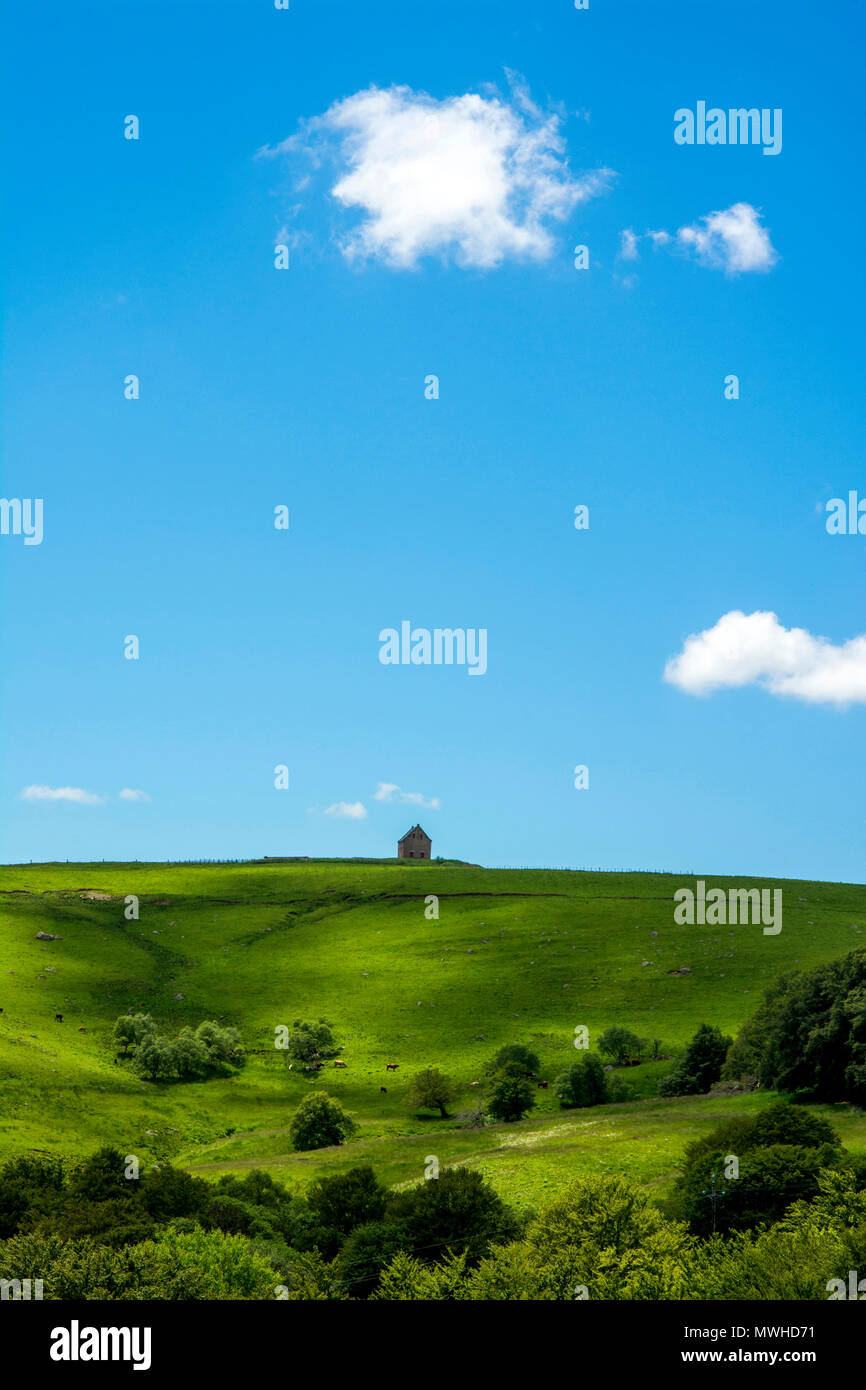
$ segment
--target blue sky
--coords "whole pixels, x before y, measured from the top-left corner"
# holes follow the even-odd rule
[[[392,854],[397,836],[420,819],[440,854],[493,865],[552,865],[862,880],[864,689],[864,597],[865,538],[826,533],[826,502],[866,486],[863,464],[862,16],[857,5],[733,1],[724,7],[592,1],[585,13],[563,0],[419,5],[292,0],[287,13],[268,2],[42,5],[6,19],[4,272],[3,496],[45,499],[42,544],[0,535],[4,746],[0,846],[4,861]],[[676,145],[673,113],[697,104],[783,110],[783,147]],[[418,628],[487,629],[489,668],[381,664],[379,633],[406,620]],[[274,269],[277,243],[290,245],[290,269]],[[127,114],[140,117],[140,139],[122,138]],[[140,376],[140,400],[124,399],[127,374]],[[589,506],[589,530],[574,530],[575,505]],[[589,790],[573,788],[575,765],[589,767]],[[124,659],[126,635],[139,636],[140,659]],[[278,504],[290,508],[288,532],[272,525]],[[589,269],[574,269],[577,244],[589,246]],[[289,767],[289,789],[274,788],[275,766]],[[739,376],[739,400],[723,395],[728,374]],[[428,375],[439,377],[439,399],[424,398]]]

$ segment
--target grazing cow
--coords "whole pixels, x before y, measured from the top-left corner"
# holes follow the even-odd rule
[[[84,1026],[80,1026],[78,1029],[79,1032],[86,1032],[86,1028]]]
[[[384,1093],[387,1094],[387,1088],[381,1085],[380,1089],[380,1093]]]
[[[334,1061],[334,1068],[346,1068],[346,1062],[338,1059]]]
[[[386,1063],[386,1071],[396,1071],[399,1064],[395,1063]]]
[[[55,1016],[55,1021],[63,1022],[63,1014],[61,1013],[56,1013]]]
[[[545,1081],[538,1081],[537,1086],[540,1089],[548,1089],[548,1081],[544,1080]]]
[[[316,1071],[323,1069],[324,1064],[321,1062],[316,1062],[314,1065]]]

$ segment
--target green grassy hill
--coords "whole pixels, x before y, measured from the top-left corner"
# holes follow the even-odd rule
[[[756,1006],[767,983],[784,971],[833,959],[864,942],[866,887],[826,883],[708,880],[708,887],[783,887],[785,924],[779,936],[765,936],[759,926],[676,926],[672,893],[693,881],[681,876],[488,869],[458,864],[345,861],[272,862],[210,865],[72,864],[17,866],[2,870],[0,923],[0,1159],[25,1150],[79,1155],[109,1141],[146,1162],[169,1158],[206,1174],[257,1165],[300,1183],[358,1162],[373,1162],[390,1183],[416,1181],[430,1152],[443,1163],[471,1159],[513,1200],[535,1202],[585,1171],[625,1171],[647,1183],[666,1185],[685,1142],[729,1113],[766,1104],[765,1095],[658,1101],[656,1084],[671,1062],[643,1064],[624,1073],[642,1100],[591,1111],[561,1112],[551,1091],[539,1093],[539,1108],[521,1124],[475,1131],[409,1111],[403,1096],[411,1073],[430,1064],[450,1073],[464,1088],[454,1113],[473,1104],[484,1062],[507,1041],[531,1042],[550,1080],[575,1058],[574,1029],[586,1024],[593,1042],[609,1024],[622,1023],[672,1053],[706,1020],[733,1034]],[[169,1086],[142,1082],[115,1059],[110,1034],[115,1017],[130,1007],[152,1013],[163,1032],[216,1017],[238,1027],[251,1057],[235,1078]],[[337,1098],[360,1124],[358,1137],[344,1148],[294,1155],[287,1127],[298,1101],[316,1086]],[[289,1071],[273,1043],[276,1026],[323,1015],[333,1022],[347,1071],[328,1068],[314,1081]],[[824,1108],[850,1147],[866,1148],[865,1121],[842,1107]],[[124,898],[138,896],[140,919],[125,920]],[[439,897],[439,920],[425,918],[425,897]],[[384,1071],[388,1060],[400,1063],[396,1077]],[[39,942],[39,930],[60,938]]]

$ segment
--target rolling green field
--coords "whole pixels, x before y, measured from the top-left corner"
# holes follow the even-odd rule
[[[663,1193],[673,1178],[684,1144],[734,1113],[751,1113],[774,1098],[767,1093],[659,1100],[655,1092],[669,1060],[623,1070],[637,1097],[628,1103],[582,1111],[561,1111],[551,1090],[538,1092],[538,1108],[521,1123],[468,1130],[456,1118],[477,1101],[485,1061],[507,1041],[532,1044],[550,1081],[574,1059],[574,1028],[588,1026],[592,1043],[612,1023],[624,1024],[672,1056],[705,1020],[733,1034],[758,1004],[764,987],[782,972],[831,960],[864,943],[866,888],[855,885],[708,878],[707,887],[782,887],[785,920],[779,936],[764,936],[760,926],[677,926],[673,920],[673,892],[695,881],[678,875],[489,869],[449,862],[271,861],[233,864],[58,864],[6,867],[0,875],[0,1158],[25,1151],[81,1156],[108,1142],[148,1163],[169,1158],[206,1176],[257,1165],[302,1187],[315,1177],[369,1161],[391,1185],[419,1181],[428,1155],[481,1167],[504,1197],[518,1205],[538,1205],[587,1172],[622,1172]],[[143,1082],[114,1058],[111,1025],[129,1007],[150,1013],[165,1033],[213,1017],[238,1027],[250,1056],[234,1078],[172,1085]],[[360,1126],[347,1146],[300,1154],[292,1152],[287,1127],[300,1098],[316,1087],[338,1099]],[[314,1081],[289,1070],[273,1043],[276,1026],[324,1016],[332,1022],[347,1065],[345,1073],[328,1066]],[[449,1121],[411,1111],[404,1099],[409,1076],[425,1066],[439,1066],[462,1086]],[[850,1149],[866,1149],[866,1120],[846,1106],[820,1107]],[[124,898],[139,898],[139,920],[125,919]],[[425,918],[425,898],[439,897],[439,920]],[[39,930],[60,938],[39,942]]]

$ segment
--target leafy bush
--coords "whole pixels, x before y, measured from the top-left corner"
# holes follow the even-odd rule
[[[156,1025],[150,1014],[138,1013],[134,1015],[127,1014],[120,1016],[115,1023],[112,1036],[115,1044],[122,1047],[124,1056],[128,1053],[130,1049],[139,1046],[147,1036],[156,1032]]]
[[[323,1018],[316,1022],[295,1020],[286,1044],[286,1055],[294,1061],[307,1065],[312,1065],[317,1061],[334,1057],[340,1049],[336,1045],[332,1030],[332,1025]]]
[[[139,1075],[154,1081],[195,1080],[215,1075],[228,1075],[246,1062],[239,1032],[234,1027],[224,1027],[213,1021],[203,1021],[194,1032],[188,1025],[173,1040],[159,1034],[150,1015],[122,1015],[116,1020],[113,1037],[130,1057],[133,1070]]]
[[[577,1288],[585,1288],[590,1299],[645,1299],[680,1298],[686,1296],[687,1258],[695,1243],[682,1224],[666,1221],[640,1189],[621,1178],[593,1177],[578,1183],[530,1223],[524,1240],[494,1249],[469,1276],[462,1296],[474,1300],[543,1300],[574,1301]]]
[[[371,1296],[373,1300],[414,1301],[439,1301],[461,1297],[461,1291],[464,1285],[465,1257],[461,1255],[451,1257],[433,1266],[423,1263],[405,1252],[400,1251],[382,1272],[378,1286]]]
[[[608,1056],[615,1065],[621,1065],[640,1053],[642,1046],[641,1040],[632,1032],[624,1027],[615,1025],[606,1030],[599,1038],[597,1045],[598,1049],[603,1055]]]
[[[277,1281],[273,1267],[242,1238],[196,1229],[188,1234],[166,1229],[155,1238],[116,1250],[88,1239],[64,1240],[56,1235],[22,1235],[0,1244],[0,1278],[19,1278],[21,1269],[39,1271],[45,1300],[126,1300],[157,1299],[247,1300],[273,1298]]]
[[[293,1146],[297,1150],[310,1150],[342,1143],[357,1130],[356,1124],[339,1106],[326,1095],[317,1093],[307,1096],[300,1104],[288,1128]]]
[[[492,1060],[487,1064],[485,1069],[488,1075],[494,1075],[513,1068],[516,1073],[528,1078],[536,1075],[540,1069],[540,1063],[536,1054],[527,1046],[520,1044],[508,1044],[500,1049]]]

